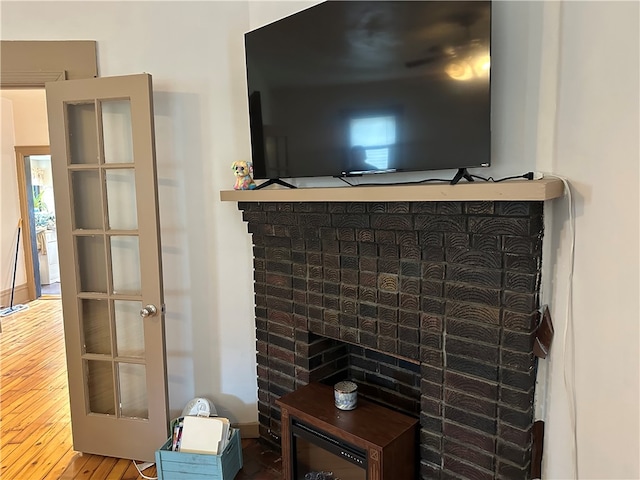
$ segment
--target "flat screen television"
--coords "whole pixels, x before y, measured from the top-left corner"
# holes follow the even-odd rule
[[[326,1],[245,34],[245,45],[252,157],[255,179],[272,179],[323,176],[347,176],[373,173],[454,169],[489,166],[491,161],[490,56],[491,26],[491,1],[430,1]]]

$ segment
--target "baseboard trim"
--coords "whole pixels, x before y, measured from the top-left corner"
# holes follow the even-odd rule
[[[242,438],[259,438],[259,422],[253,422],[251,423],[233,424],[233,427],[240,429],[240,433]]]
[[[14,292],[14,296],[13,305],[28,303],[30,299],[29,298],[28,286],[27,283],[21,285],[16,287]],[[0,292],[0,305],[4,307],[8,307],[11,302],[11,289],[6,289],[1,291]]]

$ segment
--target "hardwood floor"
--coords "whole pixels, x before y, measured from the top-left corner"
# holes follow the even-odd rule
[[[28,309],[2,318],[2,331],[0,341],[0,480],[64,479],[69,480],[143,480],[132,461],[74,452],[72,446],[61,306],[59,299],[45,299],[31,302]],[[243,439],[244,468],[236,479],[273,480],[281,478],[279,454],[263,449],[256,440]],[[152,466],[142,472],[148,477],[156,477],[156,468]]]

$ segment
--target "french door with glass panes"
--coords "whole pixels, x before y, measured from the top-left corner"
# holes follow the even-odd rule
[[[153,120],[151,75],[139,75],[53,82],[46,85],[47,103],[57,219],[63,311],[74,450],[113,457],[152,461],[155,452],[168,437],[168,421],[163,303]]]

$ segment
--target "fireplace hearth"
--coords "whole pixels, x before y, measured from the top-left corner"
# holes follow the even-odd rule
[[[238,203],[253,239],[260,435],[279,448],[282,430],[281,411],[276,400],[310,382],[334,383],[345,378],[356,382],[364,397],[414,416],[420,421],[419,478],[505,479],[530,478],[531,438],[536,365],[532,344],[538,316],[543,225],[543,202],[513,202],[242,202]]]

